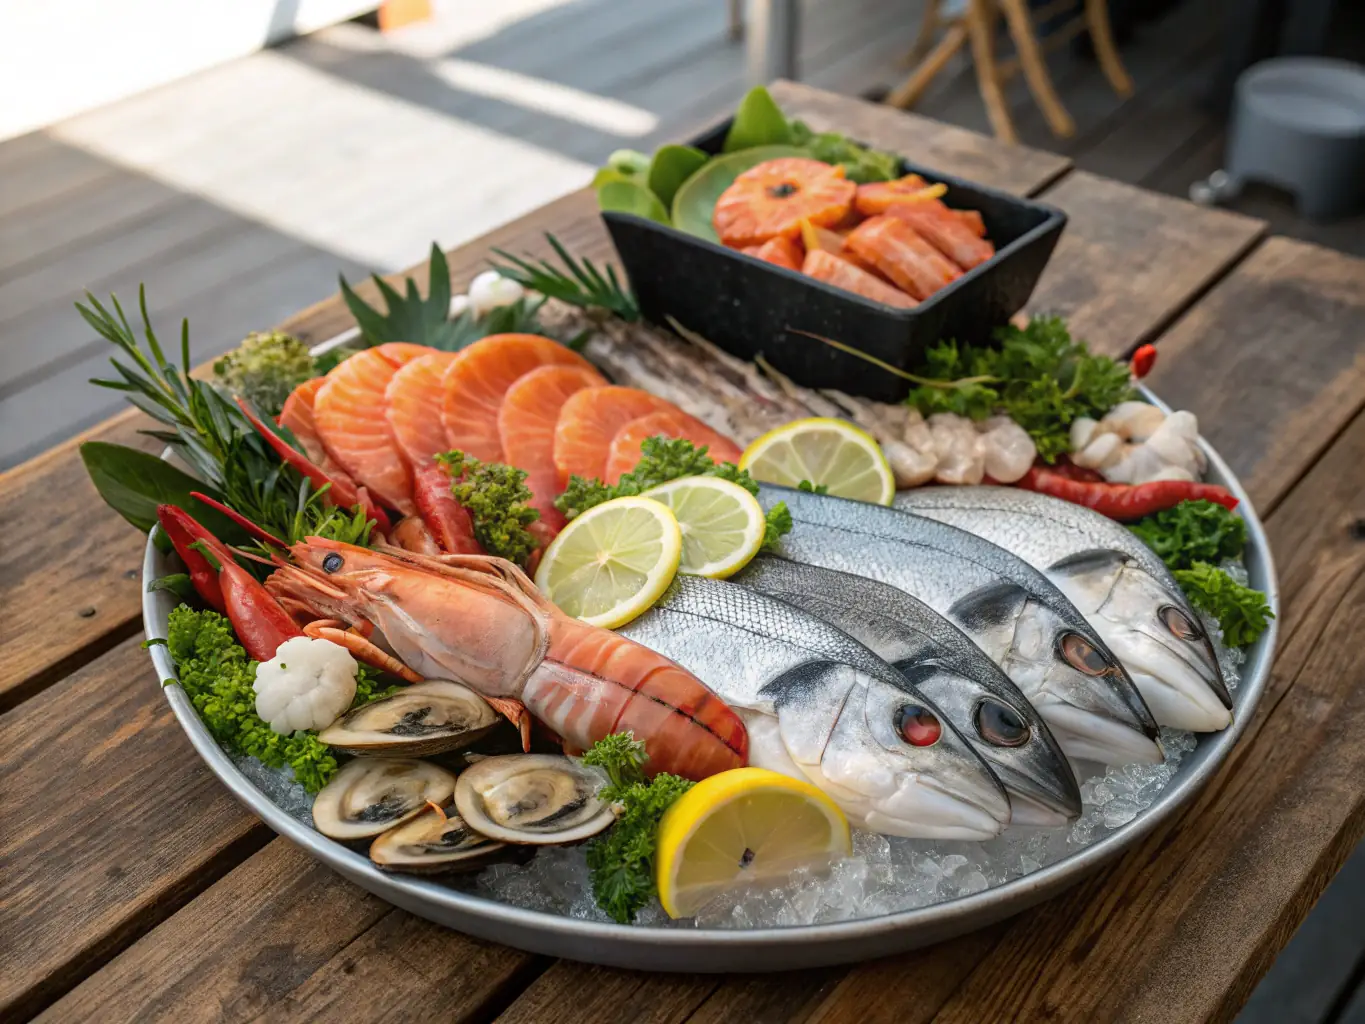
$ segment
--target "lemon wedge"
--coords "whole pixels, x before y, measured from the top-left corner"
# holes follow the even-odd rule
[[[895,493],[894,479],[890,466],[875,439],[859,427],[841,419],[817,417],[797,420],[765,433],[750,444],[741,456],[739,468],[748,470],[755,480],[792,487],[806,481],[815,486],[824,485],[831,495],[885,505],[891,504]]]
[[[591,624],[611,629],[628,623],[652,606],[668,587],[677,572],[682,552],[682,535],[677,521],[668,506],[647,497],[616,497],[592,508],[573,519],[545,550],[534,578],[539,589],[565,612]]]
[[[779,880],[798,867],[852,854],[850,828],[842,811],[824,793],[809,783],[765,769],[749,767],[718,773],[694,785],[667,810],[660,822],[657,841],[656,880],[662,906],[672,918],[692,916],[713,898],[735,885]]]
[[[696,476],[677,479],[652,488],[642,495],[668,505],[680,525],[682,537],[682,553],[679,571],[693,575],[722,579],[739,571],[756,555],[763,543],[766,531],[765,513],[755,497],[742,487],[730,481],[710,476]]]

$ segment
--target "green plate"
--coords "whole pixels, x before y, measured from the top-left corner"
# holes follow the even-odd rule
[[[766,161],[787,157],[809,157],[809,152],[802,148],[785,145],[757,147],[715,157],[704,165],[681,185],[673,199],[672,220],[675,227],[692,235],[719,243],[719,239],[712,225],[712,219],[716,202],[738,175]]]

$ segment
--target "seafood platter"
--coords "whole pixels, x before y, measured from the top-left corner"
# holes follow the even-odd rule
[[[342,284],[357,329],[312,349],[282,332],[258,333],[193,377],[187,324],[176,353],[118,303],[87,296],[80,313],[116,349],[110,386],[154,418],[163,454],[89,441],[81,454],[100,496],[148,539],[144,569],[147,647],[174,712],[203,761],[268,825],[367,890],[437,923],[530,950],[615,965],[666,970],[765,970],[852,961],[935,942],[1009,916],[1075,883],[1175,815],[1224,762],[1265,687],[1275,643],[1276,583],[1265,536],[1246,494],[1186,411],[1169,409],[1140,384],[1157,356],[1147,345],[1122,362],[1089,351],[1060,318],[1003,315],[991,333],[949,336],[891,361],[813,329],[798,336],[859,364],[867,387],[811,387],[806,357],[781,335],[721,346],[672,314],[651,320],[630,282],[550,240],[551,260],[500,251],[459,296],[436,246],[425,287],[379,283],[376,306]],[[867,306],[911,309],[970,270],[988,276],[995,257],[974,216],[925,173],[839,137],[793,133],[790,149],[716,176],[710,164],[767,143],[744,138],[752,94],[716,154],[616,154],[597,182],[603,207],[655,217],[702,174],[715,235],[791,287],[845,288]]]

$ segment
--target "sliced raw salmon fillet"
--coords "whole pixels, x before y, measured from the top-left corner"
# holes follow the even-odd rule
[[[325,381],[326,377],[317,377],[304,382],[297,386],[285,401],[277,422],[291,432],[302,447],[310,462],[319,467],[328,477],[341,483],[354,484],[349,474],[326,452],[316,427],[314,413],[314,405],[317,393]]]
[[[882,303],[899,308],[909,308],[918,304],[914,298],[882,280],[847,261],[824,250],[813,250],[807,253],[801,272],[832,285]]]
[[[397,369],[386,389],[386,416],[395,443],[408,462],[411,471],[413,497],[418,511],[429,532],[443,550],[452,553],[478,553],[483,550],[475,539],[469,514],[451,495],[449,473],[435,461],[435,456],[447,450],[446,434],[440,416],[444,394],[444,373],[456,357],[456,353],[430,352]]]
[[[432,351],[429,347],[403,343],[389,343],[354,354],[338,365],[327,376],[314,400],[314,421],[325,450],[360,484],[366,487],[383,503],[408,515],[414,511],[410,472],[392,437],[386,415],[386,390],[395,372],[401,366]]]
[[[803,157],[787,157],[764,162],[740,174],[717,200],[713,214],[713,226],[723,244],[740,248],[761,244],[777,236],[798,238],[802,218],[820,226],[830,226],[840,221],[849,211],[857,190],[856,184],[847,180],[842,167]]]
[[[979,211],[962,209],[952,209],[951,212],[974,234],[980,238],[986,238],[986,228],[983,217]]]
[[[554,434],[554,461],[562,488],[573,474],[586,479],[602,479],[606,471],[612,442],[618,430],[633,420],[652,413],[667,410],[681,413],[672,403],[639,389],[611,385],[579,391],[567,399],[561,410]]]
[[[779,236],[760,245],[745,247],[742,251],[747,254],[788,269],[799,271],[804,252],[799,243],[788,238]]]
[[[875,266],[898,287],[921,301],[962,275],[962,270],[945,257],[906,222],[888,214],[868,219],[848,236],[846,243],[851,250]]]
[[[875,268],[849,249],[846,244],[847,231],[841,232],[833,229],[816,226],[807,221],[802,221],[802,237],[806,252],[821,249],[846,261],[866,272],[880,278],[880,274]]]
[[[558,533],[566,523],[565,516],[552,504],[560,492],[559,475],[554,462],[554,434],[562,407],[573,394],[586,389],[606,387],[607,381],[594,370],[574,365],[548,365],[532,370],[516,380],[506,392],[498,416],[498,426],[504,457],[507,463],[527,472],[526,484],[532,493],[532,504],[541,514],[540,521],[551,536]]]
[[[910,202],[891,205],[887,214],[907,223],[952,262],[965,271],[991,259],[996,253],[992,243],[976,235],[952,210],[940,204]]]
[[[460,352],[446,370],[441,415],[448,449],[458,449],[482,461],[504,462],[498,422],[498,414],[506,391],[522,375],[543,365],[569,365],[591,370],[591,364],[581,356],[549,338],[527,334],[502,334],[483,338]]]
[[[615,484],[623,474],[633,470],[641,458],[641,445],[644,440],[657,436],[688,440],[698,447],[707,446],[709,457],[716,463],[738,463],[742,450],[730,439],[708,427],[704,422],[679,410],[666,410],[647,415],[629,422],[618,430],[611,444],[604,481],[609,484]]]

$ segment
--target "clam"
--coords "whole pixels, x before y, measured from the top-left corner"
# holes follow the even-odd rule
[[[483,736],[498,723],[498,715],[483,698],[463,684],[441,680],[429,680],[405,688],[388,697],[352,710],[318,734],[321,741],[339,750],[354,754],[388,754],[417,757],[435,754],[465,746]]]
[[[334,839],[349,840],[373,837],[417,815],[430,803],[441,805],[451,799],[456,777],[436,765],[412,759],[381,757],[367,757],[354,760],[344,766],[316,796],[313,807],[313,821],[318,831]]]
[[[514,844],[560,844],[581,841],[607,828],[615,820],[611,806],[598,796],[608,780],[604,772],[562,755],[521,754],[489,757],[466,769],[456,780],[455,807],[468,826],[490,838]]]
[[[374,863],[386,870],[416,873],[433,873],[476,869],[506,850],[506,845],[475,832],[450,808],[443,810],[430,806],[409,820],[379,835],[372,843],[369,854]]]

